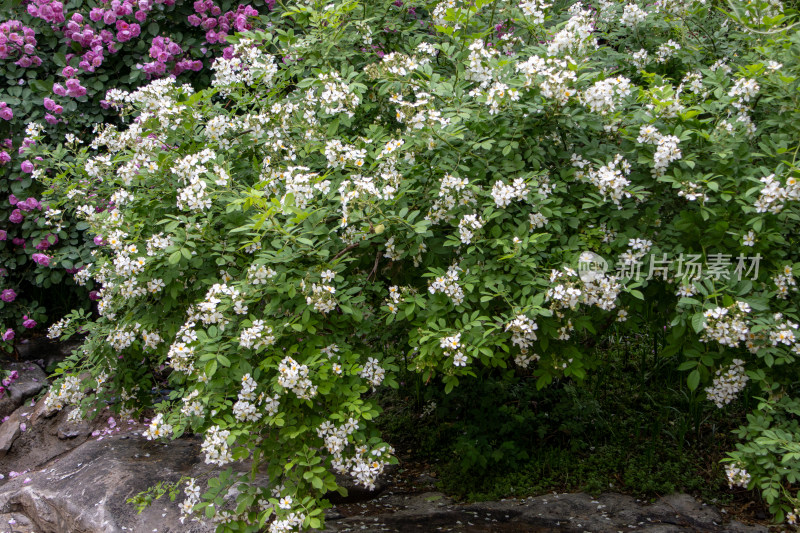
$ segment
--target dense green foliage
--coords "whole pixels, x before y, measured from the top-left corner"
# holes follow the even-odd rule
[[[47,158],[36,168],[53,193],[47,219],[53,224],[68,215],[84,219],[103,244],[75,279],[99,288],[99,318],[76,312],[51,328],[53,337],[87,329],[85,346],[60,369],[64,375],[47,400],[54,407],[120,398],[127,412],[152,406],[152,388],[172,389],[146,432],[151,439],[201,431],[207,462],[220,465],[249,458],[254,473],[237,476],[226,470],[205,493],[191,480],[182,505],[187,518],[204,513],[229,531],[285,531],[321,525],[323,495],[336,487],[332,471],[349,474],[368,487],[394,457],[372,422],[380,411],[371,390],[394,385],[400,360],[425,383],[436,378],[448,393],[464,379],[503,371],[532,374],[539,389],[563,378],[581,382],[604,366],[582,339],[646,331],[685,377],[687,389],[724,409],[748,386],[764,403],[754,415],[783,406],[768,422],[754,418],[725,470],[730,483],[760,489],[777,520],[794,520],[796,426],[792,412],[798,375],[797,236],[800,33],[790,30],[796,14],[773,1],[724,4],[673,1],[647,6],[602,1],[595,10],[573,2],[446,2],[429,6],[374,2],[307,3],[281,8],[282,24],[238,36],[232,56],[216,59],[212,87],[198,92],[167,78],[134,92],[108,93],[127,126],[102,128],[89,147],[35,145],[29,153]],[[474,459],[502,468],[511,449]],[[271,487],[250,484],[260,463],[268,468]],[[225,507],[226,486],[242,482],[235,505]]]
[[[0,332],[4,333],[0,346],[10,352],[15,341],[39,324],[50,323],[77,305],[89,308],[88,293],[73,283],[71,275],[91,258],[92,240],[84,234],[87,223],[67,218],[59,229],[44,224],[43,187],[32,173],[24,148],[32,142],[25,129],[30,122],[48,125],[40,142],[57,143],[69,138],[81,141],[91,138],[94,126],[105,123],[117,123],[117,113],[104,101],[108,89],[132,90],[166,74],[174,74],[198,88],[210,85],[210,64],[226,45],[223,27],[233,26],[233,13],[243,18],[234,22],[242,30],[266,22],[249,2],[176,2],[172,0],[127,0],[112,2],[73,0],[64,2],[45,0],[5,0],[0,6],[0,179],[0,291],[14,291],[0,300]],[[192,18],[201,14],[208,20],[211,13],[217,13],[210,36],[204,27],[192,24]],[[258,2],[262,14],[269,13],[268,2]]]

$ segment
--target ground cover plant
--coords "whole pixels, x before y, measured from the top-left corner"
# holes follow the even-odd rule
[[[105,96],[124,124],[101,127],[88,146],[39,143],[44,126],[30,126],[32,170],[48,188],[49,224],[71,215],[85,221],[99,244],[74,278],[98,293],[98,317],[77,310],[51,327],[52,337],[86,331],[85,345],[65,363],[47,401],[54,408],[77,404],[76,418],[97,401],[113,401],[128,414],[154,406],[148,439],[202,433],[206,461],[222,468],[239,459],[253,462],[249,475],[225,470],[205,488],[190,479],[181,505],[187,521],[202,515],[217,521],[220,531],[287,531],[321,526],[325,492],[337,489],[333,472],[345,473],[368,487],[396,457],[373,423],[380,412],[374,390],[397,386],[400,366],[451,392],[462,380],[489,375],[531,375],[538,389],[564,378],[580,384],[607,364],[585,339],[646,332],[663,358],[684,374],[687,389],[724,411],[747,388],[757,401],[724,461],[729,485],[758,489],[778,522],[796,520],[797,446],[797,250],[798,58],[800,32],[793,31],[797,12],[777,2],[545,3],[447,0],[438,4],[354,1],[276,5],[276,24],[236,35],[232,52],[214,61],[212,87],[198,91],[167,77],[133,92],[111,91]],[[270,487],[253,484],[258,468],[267,468]],[[235,504],[223,498],[231,484],[240,485]]]
[[[164,75],[175,75],[199,88],[209,86],[211,62],[227,48],[226,34],[251,28],[260,15],[268,16],[272,2],[232,2],[155,0],[100,2],[45,0],[13,1],[4,1],[0,13],[0,178],[0,335],[2,348],[11,352],[16,340],[34,331],[35,326],[54,321],[78,304],[88,308],[88,293],[72,283],[71,275],[90,258],[91,238],[85,235],[86,222],[66,218],[60,227],[45,226],[42,215],[46,208],[33,163],[23,152],[34,141],[26,127],[30,122],[48,126],[41,133],[45,142],[63,141],[66,135],[76,144],[91,137],[93,125],[117,121],[116,111],[110,108],[104,97],[109,88],[132,90]]]

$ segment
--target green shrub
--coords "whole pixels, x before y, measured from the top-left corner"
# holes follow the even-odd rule
[[[188,517],[203,512],[229,531],[286,530],[320,526],[324,493],[337,487],[331,471],[346,472],[368,487],[393,458],[372,424],[379,411],[370,390],[395,383],[400,358],[426,382],[439,378],[448,392],[463,378],[499,368],[528,369],[542,388],[561,376],[580,381],[603,365],[577,339],[610,331],[652,331],[664,338],[666,356],[678,355],[690,390],[706,385],[707,396],[723,408],[747,385],[773,397],[793,394],[797,376],[797,245],[798,33],[790,30],[796,13],[773,3],[668,2],[641,8],[605,1],[596,11],[581,5],[448,0],[435,6],[371,2],[304,3],[283,9],[288,25],[238,36],[233,58],[216,60],[212,88],[198,92],[165,79],[134,92],[109,95],[128,119],[126,128],[103,127],[89,148],[30,151],[49,158],[43,178],[53,193],[49,220],[74,213],[107,243],[77,279],[100,283],[99,319],[73,314],[52,328],[53,337],[86,327],[86,344],[60,369],[64,376],[47,400],[55,406],[121,397],[126,411],[151,406],[153,388],[169,390],[146,434],[151,438],[203,432],[206,461],[222,466],[243,458],[268,467],[270,487],[255,486],[252,476],[224,472],[204,494],[191,481],[183,507]],[[222,508],[227,486],[242,482],[235,507]],[[738,456],[744,468],[753,468],[759,450]],[[114,208],[96,213],[96,198],[111,198]],[[752,470],[751,488],[775,472]]]

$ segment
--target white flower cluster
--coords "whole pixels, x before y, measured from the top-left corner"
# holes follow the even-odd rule
[[[681,183],[681,187],[677,194],[678,196],[683,197],[690,201],[706,201],[710,198],[708,196],[704,191],[706,190],[702,184],[686,181]],[[746,240],[744,245],[748,245]]]
[[[647,13],[636,4],[633,3],[625,5],[622,15],[620,19],[620,25],[628,27],[634,27],[645,21],[647,17]]]
[[[200,502],[200,488],[196,485],[196,481],[194,478],[190,478],[185,487],[184,492],[187,497],[179,506],[181,512],[180,521],[183,524],[187,518],[190,518],[194,511],[194,506]]]
[[[378,360],[370,356],[359,374],[360,377],[367,380],[373,388],[380,385],[385,377],[385,370],[380,365]]]
[[[622,76],[618,76],[596,82],[584,91],[581,97],[583,104],[589,108],[592,112],[604,115],[615,111],[619,100],[631,94],[631,84],[628,78]]]
[[[402,301],[402,297],[398,286],[397,285],[389,287],[389,297],[387,303],[390,313],[395,314],[399,311],[397,305]]]
[[[354,116],[353,110],[360,104],[360,98],[354,94],[348,85],[342,81],[339,73],[334,71],[329,73],[318,74],[318,82],[322,83],[322,88],[317,96],[317,89],[313,87],[307,90],[305,96],[306,102],[311,106],[320,105],[322,109],[326,114],[333,115],[344,113],[350,117]]]
[[[466,79],[477,82],[481,88],[487,87],[493,80],[495,72],[491,64],[492,60],[500,54],[496,48],[486,46],[486,43],[481,39],[477,39],[469,45],[468,65],[467,70]]]
[[[649,61],[649,54],[647,50],[642,48],[638,51],[633,53],[630,57],[630,61],[636,68],[641,69],[645,68]]]
[[[135,105],[147,112],[158,113],[162,110],[172,108],[173,112],[183,110],[184,106],[175,106],[174,94],[177,88],[186,95],[194,94],[194,90],[190,85],[185,84],[178,87],[174,77],[168,77],[154,80],[132,92],[115,89],[107,90],[106,99],[113,107],[120,109],[127,106]]]
[[[110,332],[106,339],[106,340],[118,353],[132,344],[136,337],[136,332],[124,327],[117,327]]]
[[[631,194],[625,189],[630,185],[630,181],[625,177],[631,173],[631,165],[624,159],[622,155],[617,154],[613,160],[605,165],[597,169],[590,168],[587,176],[590,182],[597,187],[604,199],[610,198],[611,201],[621,209],[620,201],[624,198],[630,198]],[[580,175],[576,171],[576,176]]]
[[[262,413],[258,411],[254,402],[256,398],[255,391],[257,384],[252,378],[248,372],[242,378],[242,386],[238,396],[238,400],[233,407],[233,413],[236,419],[241,422],[248,421],[256,422],[263,417]]]
[[[195,399],[199,396],[199,390],[196,389],[182,399],[184,404],[181,409],[182,414],[189,417],[193,416],[202,417],[204,414],[204,408],[201,402]]]
[[[587,305],[593,305],[607,312],[616,308],[616,301],[622,287],[615,276],[611,275],[606,275],[600,272],[594,271],[581,276],[583,283],[582,291],[583,295],[583,303]],[[627,315],[623,309],[618,316],[619,321],[624,321]]]
[[[163,413],[158,413],[151,421],[147,429],[141,434],[149,440],[152,440],[169,436],[173,431],[173,426],[165,422]]]
[[[554,100],[561,105],[565,105],[577,92],[571,85],[578,81],[575,72],[569,70],[569,61],[555,58],[546,59],[534,55],[524,62],[516,64],[516,70],[524,75],[523,87],[530,88],[535,86],[539,88],[543,97],[547,99]]]
[[[243,304],[240,291],[223,283],[224,284],[213,284],[206,293],[205,300],[197,305],[197,311],[196,316],[205,326],[216,324],[222,329],[230,322],[217,307],[222,301],[220,297],[225,296],[229,297],[234,304],[234,307],[241,307]]]
[[[311,294],[306,297],[307,304],[319,312],[325,314],[335,309],[337,304],[334,295],[336,291],[334,287],[330,285],[320,284],[313,283],[311,289]]]
[[[312,384],[311,380],[308,377],[309,371],[307,365],[301,365],[292,358],[288,356],[283,359],[279,365],[278,385],[295,393],[296,396],[301,399],[310,399],[317,395],[317,386]]]
[[[448,10],[455,10],[458,6],[455,0],[443,0],[442,2],[438,3],[431,14],[432,19],[434,24],[440,26],[448,27],[452,26],[456,31],[462,27],[460,24],[453,24],[452,20],[448,20],[447,14]]]
[[[536,229],[544,227],[549,221],[547,217],[540,213],[530,213],[529,216],[529,229],[532,233]]]
[[[460,305],[464,299],[464,293],[463,289],[458,283],[462,269],[456,265],[452,265],[448,270],[446,275],[437,277],[434,281],[429,283],[429,291],[431,294],[442,293],[446,295],[450,298],[454,305]]]
[[[257,81],[269,87],[274,83],[274,78],[277,73],[278,69],[273,56],[264,53],[261,47],[257,46],[252,39],[242,39],[234,46],[233,55],[229,60],[219,56],[212,64],[214,75],[211,86],[220,88],[220,92],[224,95],[230,95],[236,85],[243,84],[247,86],[253,85]]]
[[[656,51],[656,62],[660,63],[664,63],[677,54],[677,53],[681,48],[680,44],[670,39],[665,43],[661,44]]]
[[[79,403],[83,399],[84,394],[81,390],[81,384],[77,376],[66,376],[58,388],[52,387],[45,399],[45,408],[48,410],[54,409],[59,410],[63,409],[66,405],[74,405]]]
[[[525,315],[519,314],[513,320],[506,324],[505,331],[512,331],[512,337],[511,339],[513,344],[520,347],[521,354],[514,360],[518,365],[525,368],[533,361],[540,359],[537,354],[529,354],[529,350],[533,343],[538,338],[535,332],[539,326],[531,319]]]
[[[227,440],[230,435],[230,431],[226,430],[221,430],[217,424],[209,428],[206,432],[204,441],[201,447],[201,451],[205,454],[205,464],[215,464],[218,466],[223,466],[233,460],[232,455]]]
[[[777,289],[777,296],[782,299],[788,298],[790,289],[792,287],[797,291],[797,286],[796,281],[793,275],[793,269],[791,265],[786,265],[782,273],[773,277],[773,281],[776,285]]]
[[[438,197],[434,202],[426,218],[434,224],[443,221],[449,221],[454,217],[449,212],[457,206],[462,206],[473,205],[477,203],[475,196],[472,190],[468,189],[469,179],[457,177],[447,173],[442,180],[440,186],[438,193]]]
[[[744,388],[749,379],[744,370],[744,361],[735,358],[727,369],[718,369],[715,377],[711,386],[704,389],[708,397],[719,409],[730,403]]]
[[[456,334],[451,336],[440,339],[440,347],[445,351],[445,356],[453,358],[453,366],[466,366],[467,358],[463,351],[463,346],[461,342],[461,333],[457,332]]]
[[[545,10],[552,5],[541,0],[523,0],[519,5],[519,7],[525,16],[528,17],[533,24],[543,24],[545,19]]]
[[[728,93],[728,96],[736,100],[732,103],[733,107],[741,111],[747,109],[749,106],[749,102],[756,96],[760,89],[758,82],[754,79],[742,78],[738,78]]]
[[[146,248],[146,252],[148,256],[153,256],[158,255],[159,251],[163,250],[172,245],[172,240],[168,237],[164,237],[163,233],[159,233],[151,236],[147,241]]]
[[[364,165],[366,154],[366,149],[358,149],[351,145],[344,144],[337,139],[327,141],[324,151],[328,164],[328,168],[345,168],[345,166],[350,165],[360,168]]]
[[[410,56],[396,52],[392,52],[382,57],[382,67],[389,73],[399,76],[406,76],[423,66],[430,63],[430,58],[426,57],[419,59],[415,56]]]
[[[500,82],[495,82],[486,89],[476,88],[470,91],[470,96],[475,97],[480,97],[489,108],[489,114],[492,115],[499,113],[501,104],[508,102],[518,101],[520,97],[518,89],[509,89],[508,85]]]
[[[470,244],[474,236],[474,232],[481,229],[484,223],[483,218],[474,213],[466,215],[460,220],[458,228],[460,240],[464,244]]]
[[[523,178],[517,178],[510,184],[506,184],[501,181],[495,182],[491,193],[496,206],[500,208],[507,207],[514,200],[524,200],[527,196],[529,191],[528,187]]]
[[[206,192],[208,185],[202,177],[209,170],[204,164],[215,159],[216,155],[211,149],[206,149],[196,154],[191,154],[174,162],[172,170],[187,186],[178,190],[177,201],[177,208],[186,211],[204,211],[211,207],[211,201]]]
[[[746,488],[751,479],[751,475],[745,469],[744,465],[737,463],[735,464],[731,463],[726,466],[726,474],[730,488],[736,486],[740,486]]]
[[[390,102],[399,106],[396,112],[396,118],[399,122],[407,124],[408,129],[415,130],[419,130],[427,128],[444,127],[450,124],[450,119],[442,117],[441,112],[430,105],[430,94],[418,90],[415,94],[415,102],[406,101],[401,94],[395,94],[390,98]],[[435,146],[429,143],[429,148]],[[434,142],[431,137],[430,142]]]
[[[619,264],[631,264],[641,260],[650,250],[653,246],[653,242],[649,240],[640,238],[632,238],[627,242],[628,250],[620,255],[618,261]]]
[[[369,451],[367,446],[356,446],[351,457],[345,455],[353,433],[358,430],[359,426],[357,419],[349,418],[345,423],[338,427],[334,426],[330,421],[323,422],[317,430],[318,436],[324,440],[324,448],[333,456],[331,461],[334,471],[340,474],[349,474],[355,479],[356,483],[374,491],[376,479],[384,470],[388,457],[394,454],[394,450],[390,447],[381,447]]]
[[[276,519],[270,523],[269,533],[291,533],[300,530],[305,520],[305,515],[302,513],[292,512],[285,515],[281,519]]]
[[[552,305],[557,309],[575,309],[583,292],[578,287],[578,283],[574,281],[566,281],[562,282],[548,289],[546,293],[546,301],[553,301]],[[573,268],[565,267],[563,272],[556,270],[551,270],[550,282],[553,283],[560,279],[570,277],[577,277],[577,273]]]
[[[577,2],[568,8],[571,16],[562,30],[555,35],[548,46],[548,54],[552,56],[570,53],[581,55],[593,49],[597,46],[597,42],[593,35],[595,28],[593,13],[590,9],[583,9],[583,3]]]
[[[785,186],[781,186],[780,180],[776,179],[774,173],[759,179],[764,185],[757,200],[754,205],[757,213],[762,213],[769,212],[773,214],[779,214],[783,209],[787,201],[796,201],[800,200],[800,183],[796,178],[792,177],[787,178]]]
[[[678,146],[680,139],[673,135],[661,135],[656,128],[651,125],[642,125],[637,138],[637,143],[648,144],[652,144],[656,146],[656,150],[653,157],[654,165],[652,172],[655,177],[659,177],[664,175],[669,164],[674,161],[682,158],[682,152]]]
[[[251,327],[243,329],[240,334],[239,343],[243,348],[258,350],[264,347],[274,345],[276,340],[273,334],[273,329],[262,320],[254,320]]]
[[[66,329],[72,320],[66,317],[61,319],[57,322],[51,325],[48,329],[47,337],[50,339],[56,339],[60,338],[63,333],[64,329]]]

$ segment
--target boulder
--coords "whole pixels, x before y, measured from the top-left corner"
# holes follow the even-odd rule
[[[362,531],[373,532],[453,531],[474,533],[493,532],[582,533],[588,531],[595,533],[615,533],[619,531],[640,531],[654,533],[767,533],[767,528],[760,526],[749,526],[733,521],[725,521],[717,510],[703,504],[686,494],[678,494],[664,497],[652,504],[647,504],[628,496],[611,493],[594,498],[587,494],[556,494],[524,499],[511,499],[470,504],[457,504],[443,494],[433,492],[418,494],[385,494],[369,504],[359,504],[333,507],[329,512],[326,532]]]
[[[7,420],[0,425],[0,458],[4,457],[20,433],[20,428],[21,422],[19,414],[15,411]]]
[[[19,374],[18,379],[8,387],[4,396],[0,401],[0,419],[8,416],[21,406],[24,402],[39,393],[47,384],[46,375],[38,365],[30,362],[25,362],[21,363],[13,363],[5,365],[4,369],[11,371],[16,370]]]
[[[41,533],[40,529],[36,527],[34,523],[26,516],[20,513],[0,513],[0,530],[4,533]]]
[[[183,476],[202,477],[209,473],[209,467],[205,465],[199,450],[200,441],[191,439],[180,439],[165,445],[132,435],[114,435],[100,440],[89,440],[53,462],[42,470],[25,473],[9,481],[0,488],[0,513],[17,512],[27,516],[42,533],[116,533],[125,531],[173,533],[211,533],[215,528],[209,523],[193,522],[180,523],[178,504],[184,497],[182,492],[174,503],[165,495],[148,507],[140,514],[125,501],[162,480],[176,482]]]

